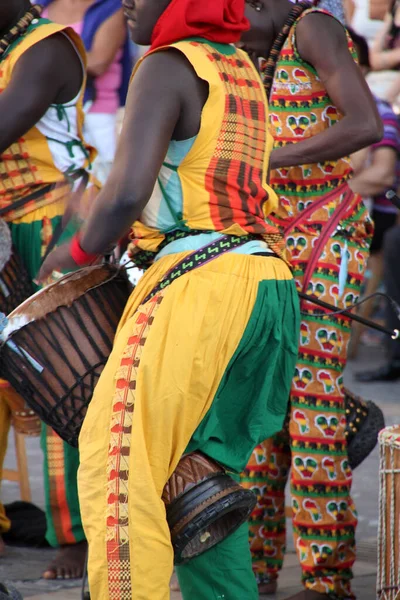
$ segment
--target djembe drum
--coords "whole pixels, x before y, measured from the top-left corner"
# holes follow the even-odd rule
[[[383,430],[379,436],[380,458],[380,494],[378,548],[377,600],[398,600],[400,596],[400,465],[400,424]]]
[[[28,273],[22,262],[12,247],[11,234],[7,224],[0,218],[0,313],[8,314],[33,293],[33,287]]]
[[[79,432],[96,384],[111,351],[116,330],[132,288],[124,272],[113,265],[104,264],[69,274],[30,297],[8,316],[8,324],[2,334],[0,376],[7,380],[41,419],[55,430],[66,441],[77,448]]]

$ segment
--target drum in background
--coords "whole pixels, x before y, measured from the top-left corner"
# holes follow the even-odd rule
[[[377,596],[378,600],[398,600],[400,596],[400,465],[400,424],[383,430],[379,435],[380,457],[380,499],[378,545],[378,559]]]
[[[11,414],[11,422],[16,432],[28,436],[39,436],[41,431],[41,422],[37,415],[26,405],[23,399],[12,387],[7,384],[3,387],[0,382],[3,393],[2,395],[10,410]]]
[[[42,420],[52,427],[64,440],[77,448],[80,429],[95,387],[112,349],[115,332],[132,289],[125,272],[113,265],[105,264],[84,269],[67,275],[29,298],[9,315],[7,325],[2,334],[2,343],[0,351],[0,376],[8,381]]]
[[[32,283],[28,274],[22,262],[12,248],[11,234],[8,226],[6,222],[0,219],[0,313],[8,314],[33,293]]]

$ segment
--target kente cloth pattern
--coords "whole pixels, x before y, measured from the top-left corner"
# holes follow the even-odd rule
[[[245,0],[214,0],[210,2],[198,2],[198,0],[172,0],[161,16],[154,29],[151,42],[151,50],[188,38],[199,37],[209,41],[224,44],[230,44],[239,41],[242,33],[249,29],[249,23],[245,16]]]
[[[319,316],[320,310],[313,305],[302,303],[307,315],[302,315],[299,355],[290,395],[290,424],[279,436],[265,442],[255,450],[241,482],[247,487],[254,488],[258,495],[258,504],[252,517],[250,538],[255,572],[260,583],[276,578],[282,566],[285,544],[284,490],[291,470],[291,500],[294,513],[293,522],[296,548],[302,569],[304,587],[320,593],[332,593],[341,598],[353,598],[350,583],[355,555],[356,512],[350,494],[352,478],[347,459],[343,378],[350,332],[350,322],[342,316]],[[274,189],[281,197],[280,207],[271,218],[284,232],[287,250],[298,290],[311,293],[322,300],[341,308],[350,306],[359,296],[369,250],[373,227],[362,200],[349,190],[346,182],[351,172],[348,159],[275,171],[270,175]],[[340,116],[313,69],[298,57],[295,42],[296,24],[290,33],[279,58],[272,90],[270,118],[277,146],[293,143],[316,134],[335,124]]]
[[[186,273],[145,302],[157,283],[183,258],[182,254],[164,256],[148,269],[131,295],[115,338],[113,350],[97,386],[80,434],[79,495],[83,521],[91,550],[89,557],[89,583],[92,597],[104,600],[167,600],[173,565],[173,551],[162,498],[163,488],[184,453],[199,450],[233,471],[241,472],[256,444],[281,429],[287,409],[287,400],[297,354],[298,332],[298,301],[290,270],[281,259],[228,253]],[[248,544],[237,558],[247,590],[251,585],[251,563]],[[238,572],[232,580],[220,578],[221,593],[230,598],[240,586]],[[232,560],[229,554],[229,562],[222,560],[220,567],[232,571]]]
[[[66,182],[64,174],[55,167],[47,138],[41,133],[37,127],[34,127],[13,143],[0,157],[0,209],[10,207],[10,211],[3,218],[8,221],[13,221],[22,217],[39,208],[45,207],[66,197],[70,190],[70,185]],[[14,67],[21,56],[33,46],[43,40],[59,32],[64,32],[72,39],[84,62],[84,50],[81,42],[74,32],[68,28],[54,24],[39,18],[36,23],[31,24],[26,34],[11,45],[4,58],[0,63],[0,93],[5,90],[11,81]],[[87,154],[86,168],[94,157],[93,150],[85,145],[82,134],[83,120],[83,89],[77,105],[77,113],[80,144]],[[39,196],[22,207],[14,210],[12,206],[15,202],[36,192]],[[40,195],[41,190],[47,190],[48,184],[54,184],[54,189]]]
[[[250,234],[259,235],[277,255],[282,256],[284,249],[282,236],[274,225],[266,222],[265,217],[277,207],[277,196],[266,183],[269,157],[273,141],[268,129],[268,109],[266,97],[258,75],[247,54],[228,45],[214,44],[194,40],[176,43],[172,47],[183,53],[192,65],[198,76],[209,84],[209,97],[203,109],[201,128],[185,158],[172,170],[179,175],[181,191],[180,205],[168,198],[168,184],[171,165],[164,163],[154,192],[139,221],[134,224],[132,237],[135,249],[156,252],[168,232],[181,229],[189,233],[193,230],[214,231],[238,236]]]

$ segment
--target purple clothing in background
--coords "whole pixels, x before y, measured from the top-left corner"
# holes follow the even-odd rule
[[[101,25],[105,21],[122,8],[122,0],[95,0],[91,6],[87,10],[83,22],[82,34],[81,36],[85,47],[87,51],[91,50],[96,33]],[[125,105],[132,68],[132,63],[128,35],[127,36],[121,59],[122,71],[122,82],[119,90],[120,106]],[[94,86],[90,84],[89,79],[85,96],[85,101],[93,99],[95,91]],[[53,0],[38,0],[39,4],[45,7],[49,6]]]
[[[393,186],[393,190],[397,190],[400,183],[400,123],[399,118],[394,112],[390,104],[385,101],[375,97],[379,114],[383,122],[384,128],[384,134],[382,140],[372,146],[372,152],[377,149],[384,147],[390,147],[397,153],[396,176],[396,180]],[[382,194],[373,198],[374,204],[374,209],[383,212],[392,214],[397,212],[397,208]]]

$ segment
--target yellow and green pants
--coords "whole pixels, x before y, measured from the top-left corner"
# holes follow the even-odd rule
[[[115,339],[112,353],[98,383],[80,435],[79,495],[84,526],[89,545],[89,586],[92,600],[169,600],[169,583],[173,568],[173,552],[162,496],[163,488],[185,452],[200,450],[237,474],[243,469],[257,443],[280,430],[286,413],[288,396],[297,354],[299,320],[297,295],[290,271],[283,261],[276,258],[235,254],[224,255],[181,276],[147,302],[143,301],[163,276],[186,255],[180,254],[166,256],[155,263],[139,282],[128,302]],[[257,600],[258,591],[252,570],[246,525],[220,545],[177,569],[184,599],[191,600]]]
[[[47,541],[53,546],[77,543],[85,539],[80,514],[77,487],[77,472],[79,464],[78,450],[63,442],[51,428],[42,424],[41,445],[44,455],[44,473],[47,528]],[[37,275],[47,246],[57,225],[61,220],[64,209],[64,201],[58,201],[46,207],[31,212],[27,215],[9,224],[11,230],[14,247],[23,261],[32,279]],[[4,381],[0,388],[0,468],[2,467],[7,446],[7,440],[11,415],[6,400],[7,386]],[[4,507],[0,504],[0,533],[8,531],[10,524],[4,512]],[[71,225],[63,233],[60,242],[65,241],[73,235],[75,227]]]

